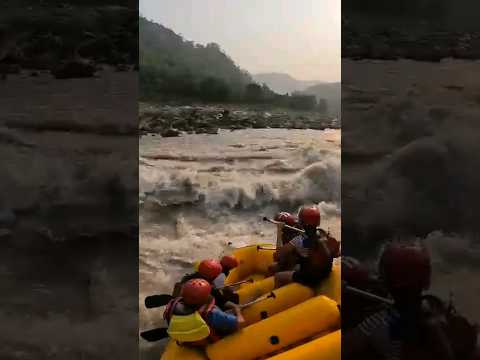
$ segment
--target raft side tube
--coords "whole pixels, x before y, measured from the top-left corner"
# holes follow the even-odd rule
[[[274,276],[271,276],[253,283],[243,284],[236,292],[239,298],[239,303],[242,304],[253,300],[274,290],[275,286]],[[339,304],[341,304],[341,267],[340,262],[336,261],[335,260],[331,274],[316,287],[316,295],[324,295],[331,299],[335,300]]]
[[[236,249],[232,254],[232,255],[236,257],[239,262],[239,266],[232,270],[225,281],[225,284],[229,284],[243,280],[254,274],[261,274],[266,275],[269,267],[274,261],[273,259],[274,249],[264,248],[270,244],[257,244]]]
[[[268,273],[268,269],[274,262],[273,256],[276,250],[267,248],[262,248],[263,245],[259,245],[258,247],[257,245],[257,250],[255,262],[255,272],[258,273],[266,274]]]
[[[333,300],[334,300],[339,304],[341,304],[341,266],[339,261],[335,261],[331,272],[328,278],[322,281],[316,289],[316,293],[319,295],[324,295]]]
[[[208,360],[204,352],[204,351],[190,347],[184,346],[179,346],[174,340],[170,339],[165,350],[160,359],[161,360],[178,360],[182,359],[195,360]]]
[[[269,249],[263,249],[262,247],[270,244],[257,244],[255,245],[251,245],[236,249],[232,254],[232,255],[236,257],[239,262],[239,266],[231,270],[225,281],[226,285],[243,280],[254,274],[259,274],[266,275],[268,268],[273,262],[273,255],[274,251]]]
[[[341,360],[341,329],[328,334],[285,352],[266,359],[267,360]]]
[[[303,339],[314,335],[328,329],[335,330],[340,327],[340,313],[336,302],[324,296],[317,296],[264,320],[249,326],[211,345],[207,346],[206,351],[209,360],[224,360],[227,353],[229,360],[252,360],[271,353]]]
[[[248,302],[254,300],[259,297],[273,291],[275,287],[275,281],[273,276],[255,282],[251,284],[247,284],[239,289],[236,293],[238,296],[240,305]]]
[[[296,283],[292,283],[273,291],[274,296],[245,308],[242,313],[245,319],[246,324],[250,325],[270,317],[285,310],[301,303],[315,296],[315,292],[310,288]]]
[[[256,259],[257,245],[248,246],[236,249],[232,254],[238,261],[239,265],[235,268],[231,270],[229,274],[225,280],[225,285],[228,285],[246,279],[251,275],[255,273],[255,269],[256,267],[255,263]]]

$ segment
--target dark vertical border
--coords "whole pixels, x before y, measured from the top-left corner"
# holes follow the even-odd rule
[[[134,359],[138,357],[138,131],[137,117],[138,1],[46,1],[7,1],[2,7],[0,18],[0,144],[2,171],[0,182],[0,323],[0,359],[103,359],[107,358]]]

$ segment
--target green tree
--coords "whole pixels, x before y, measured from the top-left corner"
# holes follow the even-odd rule
[[[326,99],[322,99],[324,98],[320,99],[319,99],[317,107],[319,113],[326,114],[328,111],[328,105]]]
[[[156,72],[157,82],[150,81],[145,85],[149,87],[148,91],[141,91],[142,94],[155,92],[154,84],[163,85],[156,89],[157,94],[172,96],[194,96],[203,100],[220,101],[234,97],[240,99],[244,92],[245,85],[252,81],[250,75],[238,67],[222,50],[218,44],[210,43],[204,46],[184,39],[165,27],[140,17],[139,26],[139,38],[140,68],[147,65],[159,70]],[[144,86],[141,79],[140,87]]]
[[[250,83],[246,86],[245,91],[245,99],[247,102],[256,103],[263,101],[263,90],[261,86],[255,83]]]
[[[145,65],[139,68],[139,81],[141,84],[140,91],[141,97],[148,97],[152,96],[159,91],[162,87],[161,80],[160,81],[161,76],[159,76],[158,71],[155,67]]]
[[[295,94],[290,97],[290,105],[293,109],[302,110],[312,110],[317,106],[316,97],[313,95],[303,95]]]
[[[200,82],[199,89],[199,95],[202,100],[209,101],[225,101],[229,99],[230,95],[230,90],[228,86],[224,80],[212,77],[208,77]]]

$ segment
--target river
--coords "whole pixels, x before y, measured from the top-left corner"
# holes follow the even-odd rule
[[[170,293],[173,285],[185,272],[191,270],[193,261],[204,258],[217,258],[234,247],[252,243],[275,241],[275,227],[262,221],[262,216],[273,216],[278,210],[295,211],[303,204],[315,203],[319,205],[322,215],[322,227],[330,230],[333,235],[340,239],[340,130],[327,130],[248,129],[236,131],[222,131],[217,135],[185,135],[181,137],[167,138],[147,135],[140,138],[140,195],[140,330],[162,325],[162,309],[146,310],[143,304],[145,296],[155,293]],[[141,340],[142,358],[157,358],[163,344],[148,345]]]

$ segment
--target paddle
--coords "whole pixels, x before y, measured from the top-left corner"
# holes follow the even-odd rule
[[[161,295],[155,295],[147,296],[145,299],[145,307],[151,309],[149,308],[154,308],[164,306],[168,304],[173,298],[173,295],[163,294]]]
[[[240,281],[227,285],[222,286],[215,288],[218,290],[222,290],[226,288],[237,286],[246,283],[252,283],[255,281],[252,279],[249,279]]]
[[[257,248],[257,250],[263,250],[276,251],[277,249],[277,248],[275,245],[274,247],[262,246],[258,245]]]
[[[241,309],[247,308],[246,307],[250,306],[267,299],[270,298],[276,298],[276,297],[275,293],[271,292],[270,294],[263,296],[257,299],[244,304],[239,305],[237,306]]]
[[[284,224],[283,227],[288,229],[296,231],[300,233],[305,233],[305,231],[301,229],[295,227],[289,226],[291,225]],[[276,224],[283,223],[269,218],[267,217],[263,217],[263,221],[268,222],[274,224]],[[325,235],[328,235],[328,232],[320,228],[316,228]]]
[[[367,292],[347,285],[342,288],[348,291],[363,297],[373,300],[379,301],[389,305],[393,305],[395,301]]]
[[[142,332],[140,335],[143,339],[149,342],[154,342],[165,338],[169,336],[167,332],[167,328],[157,328],[155,329],[154,329]]]

